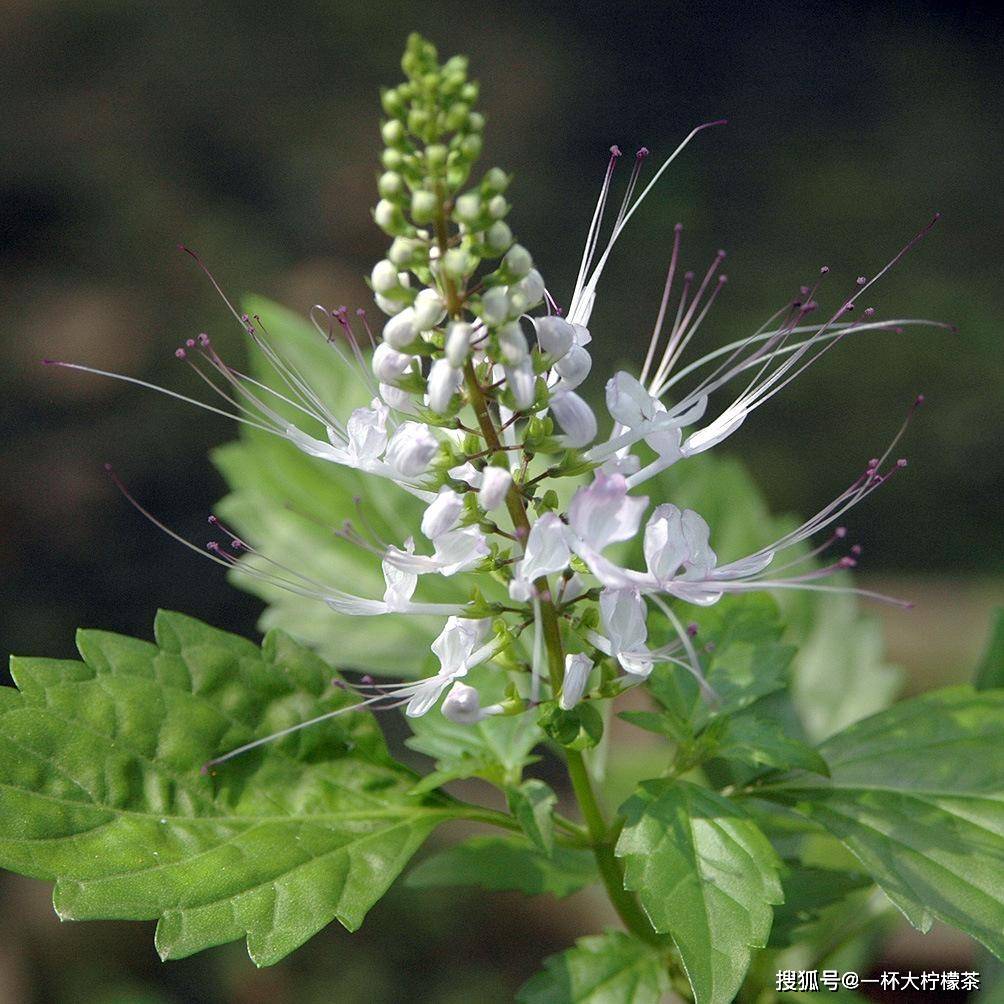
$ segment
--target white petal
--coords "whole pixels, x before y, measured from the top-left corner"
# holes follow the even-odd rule
[[[546,512],[532,525],[525,547],[525,551],[520,571],[522,577],[529,581],[565,570],[568,566],[571,556],[568,540],[569,534],[568,528],[555,513]]]
[[[421,523],[421,531],[428,539],[432,540],[455,527],[463,510],[463,501],[462,496],[448,487],[444,486],[439,491],[435,499],[428,507],[423,515]]]
[[[482,483],[478,495],[478,501],[482,509],[489,512],[501,505],[505,499],[513,479],[509,471],[499,467],[489,466],[482,473]]]
[[[550,408],[565,434],[562,439],[564,445],[574,448],[584,447],[595,439],[597,432],[597,422],[591,407],[575,392],[558,390],[553,393],[550,400]]]
[[[608,475],[598,472],[592,484],[580,489],[573,498],[569,510],[569,522],[576,534],[591,547],[600,552],[608,544],[633,538],[639,527],[642,514],[648,503],[648,498],[628,496],[626,480],[621,474]]]
[[[563,710],[570,710],[581,700],[590,674],[593,668],[593,664],[583,652],[566,655],[563,684],[559,705]]]

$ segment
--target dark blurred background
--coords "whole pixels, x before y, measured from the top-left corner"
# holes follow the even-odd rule
[[[514,172],[512,224],[560,300],[569,295],[609,144],[649,146],[658,162],[695,123],[725,115],[729,127],[706,133],[688,150],[633,221],[604,277],[593,322],[596,394],[611,364],[641,361],[658,302],[674,222],[684,222],[684,264],[700,269],[724,246],[730,282],[702,332],[710,345],[752,331],[825,262],[835,273],[823,302],[835,307],[859,274],[872,275],[938,209],[944,220],[873,292],[879,316],[944,319],[959,326],[863,336],[842,346],[749,421],[727,446],[748,463],[775,510],[809,513],[836,493],[889,438],[918,390],[929,400],[902,447],[912,468],[855,514],[854,529],[866,547],[866,579],[921,599],[921,616],[887,619],[892,657],[907,665],[913,689],[963,677],[982,642],[987,610],[1002,596],[1002,335],[1001,21],[990,4],[907,3],[639,4],[282,3],[175,0],[170,4],[8,0],[0,10],[0,294],[4,322],[0,339],[0,651],[68,657],[78,624],[147,635],[157,605],[177,609],[252,635],[258,604],[134,517],[102,474],[107,459],[169,523],[198,535],[223,486],[206,459],[207,448],[234,435],[226,421],[120,384],[41,367],[42,357],[72,359],[191,391],[190,374],[172,358],[177,342],[203,329],[239,342],[222,305],[176,243],[196,246],[231,292],[258,291],[304,312],[313,304],[370,304],[361,278],[387,244],[370,219],[379,146],[377,88],[396,79],[406,32],[421,29],[446,53],[469,52],[488,118],[486,160]],[[7,881],[0,923],[0,1001],[195,1000],[503,1000],[532,971],[539,956],[596,927],[589,900],[562,910],[498,897],[466,901],[401,891],[376,908],[364,935],[327,932],[286,966],[257,975],[238,948],[160,968],[145,931],[114,925],[59,928],[39,883]],[[492,985],[463,983],[489,964],[498,974]],[[404,931],[393,920],[403,909],[412,920]],[[488,917],[488,934],[464,934]],[[452,943],[462,966],[441,954]]]

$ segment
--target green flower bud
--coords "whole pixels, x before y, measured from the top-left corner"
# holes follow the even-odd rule
[[[497,167],[492,167],[485,175],[482,181],[482,188],[487,194],[491,195],[500,194],[506,190],[509,184],[510,180],[509,176],[501,169]]]
[[[385,199],[394,199],[400,196],[404,190],[404,181],[402,177],[398,172],[392,171],[386,171],[380,177],[378,183],[378,191],[381,197]]]
[[[477,192],[469,192],[461,195],[456,199],[453,216],[456,220],[469,226],[475,226],[483,214],[483,208],[480,196]]]
[[[448,150],[446,146],[441,144],[431,144],[426,149],[426,163],[429,169],[436,172],[440,171],[447,163]]]
[[[442,258],[442,270],[447,277],[454,280],[462,280],[474,272],[478,264],[478,258],[466,250],[459,248],[450,248]]]
[[[471,134],[464,137],[460,145],[460,148],[465,157],[472,161],[477,159],[481,152],[482,148],[482,141],[480,136],[476,134]]]
[[[430,123],[430,116],[428,112],[421,108],[412,108],[408,113],[407,119],[408,129],[413,135],[419,136],[423,136]]]
[[[406,137],[404,126],[398,119],[392,119],[383,123],[381,127],[381,134],[383,141],[387,146],[394,147],[398,147],[404,144]]]
[[[485,123],[484,117],[480,112],[471,111],[467,117],[466,127],[469,131],[479,133],[483,131]]]
[[[487,206],[489,215],[494,219],[499,220],[506,216],[510,208],[508,203],[502,195],[495,195],[489,201]]]
[[[430,223],[435,219],[439,206],[439,202],[435,194],[426,190],[419,190],[412,193],[411,206],[411,216],[415,222],[421,224]]]
[[[501,221],[496,221],[488,230],[486,234],[486,243],[490,249],[500,255],[506,251],[511,245],[513,239],[511,230],[505,222]]]
[[[390,88],[381,90],[381,104],[387,115],[396,116],[400,115],[404,108],[404,101],[398,89],[394,88]]]
[[[392,243],[388,253],[388,259],[400,270],[405,270],[415,263],[417,258],[423,257],[418,253],[424,247],[423,242],[415,238],[399,236]]]
[[[506,290],[500,286],[486,290],[481,299],[481,305],[477,312],[488,327],[496,327],[502,324],[509,318],[510,306]]]
[[[449,109],[446,118],[446,126],[448,130],[453,131],[460,130],[467,122],[470,111],[469,106],[463,102],[458,102]]]
[[[381,199],[374,210],[374,219],[378,226],[387,233],[393,235],[398,235],[407,231],[408,226],[400,207],[396,204],[386,199]]]
[[[479,87],[477,83],[472,81],[464,85],[460,93],[460,98],[469,105],[473,105],[477,102],[479,94]]]
[[[522,245],[514,244],[505,255],[503,264],[509,276],[514,279],[521,279],[527,275],[533,267],[533,261],[531,255]]]
[[[398,149],[388,148],[383,151],[381,155],[381,161],[384,168],[390,171],[396,171],[400,170],[404,163],[404,158],[402,153]]]

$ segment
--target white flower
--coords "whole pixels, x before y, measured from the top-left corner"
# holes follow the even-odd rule
[[[415,357],[399,352],[386,342],[380,342],[375,348],[372,359],[372,370],[377,379],[382,383],[392,384],[402,377],[411,367]]]
[[[421,531],[428,539],[433,540],[454,528],[459,520],[463,509],[463,501],[462,496],[445,485],[439,491],[436,497],[428,507],[423,515],[421,523]]]
[[[411,696],[404,713],[410,717],[420,717],[433,707],[445,689],[455,680],[465,675],[472,666],[477,664],[481,644],[490,626],[490,621],[465,619],[453,616],[449,618],[444,628],[431,647],[440,662],[440,669],[435,675],[416,684],[409,685]]]
[[[564,432],[561,441],[565,446],[576,448],[584,447],[595,439],[597,431],[596,418],[590,406],[576,393],[566,390],[552,391],[549,404],[552,412]]]
[[[652,671],[653,659],[647,648],[646,606],[639,593],[632,589],[605,589],[600,596],[600,610],[603,633],[609,644],[608,654],[616,658],[627,673],[645,677]]]
[[[384,601],[390,612],[405,612],[410,604],[413,595],[417,586],[418,576],[412,572],[404,571],[385,559],[382,563],[382,568],[386,585],[384,596]],[[404,544],[404,550],[409,553],[414,552],[414,539],[409,537]]]
[[[478,493],[478,502],[482,509],[489,512],[495,509],[502,504],[512,483],[511,473],[506,469],[494,466],[488,466],[482,473],[481,486]]]
[[[563,685],[558,705],[564,710],[571,710],[581,699],[593,667],[591,660],[583,652],[566,655]]]
[[[403,423],[392,436],[387,446],[385,458],[389,465],[405,477],[413,478],[424,474],[439,447],[439,443],[428,427],[420,423],[410,421]]]
[[[598,472],[592,484],[578,490],[569,507],[569,524],[579,540],[595,551],[600,552],[609,544],[630,539],[637,533],[643,512],[648,503],[648,497],[632,497],[627,494],[627,481],[620,474],[608,475]]]
[[[433,363],[428,378],[428,405],[432,411],[441,414],[447,411],[454,395],[459,388],[462,381],[462,374],[460,370],[453,367],[446,358],[439,358]]]
[[[505,366],[505,373],[506,384],[513,396],[518,410],[525,410],[533,404],[536,394],[536,378],[532,362],[528,356],[514,366]]]
[[[469,570],[490,552],[483,533],[475,525],[443,532],[433,539],[433,555],[429,556],[410,553],[391,546],[385,553],[385,559],[401,569],[419,574],[437,574],[447,577]]]
[[[551,315],[532,319],[536,330],[538,343],[541,350],[549,355],[556,361],[564,357],[576,341],[576,331],[568,321],[558,316]]]
[[[520,565],[521,576],[529,581],[565,570],[568,566],[571,556],[571,551],[568,543],[569,529],[554,512],[546,512],[532,525],[525,547],[524,556]]]
[[[515,365],[526,359],[529,350],[526,337],[517,321],[506,323],[499,331],[498,335],[499,347],[503,361],[510,365]]]
[[[389,409],[381,402],[375,398],[370,407],[358,408],[352,412],[346,425],[348,439],[347,450],[353,461],[352,466],[365,468],[377,461],[387,446],[387,434],[386,427]]]
[[[588,376],[592,365],[592,357],[583,347],[577,344],[573,344],[565,355],[554,364],[554,369],[562,379],[559,386],[570,390],[582,384]]]

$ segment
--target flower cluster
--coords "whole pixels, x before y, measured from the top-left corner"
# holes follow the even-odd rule
[[[383,93],[383,165],[374,220],[392,241],[368,276],[376,304],[385,317],[378,331],[363,310],[353,320],[344,309],[314,315],[318,328],[369,389],[370,404],[342,416],[283,355],[258,320],[231,310],[278,375],[281,387],[265,385],[227,364],[203,334],[177,351],[219,395],[222,404],[197,403],[283,438],[308,455],[391,481],[422,501],[421,537],[387,544],[349,524],[338,532],[381,563],[386,584],[383,596],[357,596],[341,585],[317,581],[254,549],[213,520],[225,541],[211,543],[207,555],[349,615],[440,615],[445,623],[432,648],[441,668],[428,679],[396,685],[358,684],[367,705],[404,706],[407,715],[424,715],[443,697],[441,712],[455,723],[475,723],[488,716],[519,714],[546,700],[568,713],[582,701],[612,696],[646,679],[657,663],[670,663],[702,679],[701,658],[682,610],[686,604],[712,605],[726,594],[768,589],[839,590],[827,577],[856,563],[857,547],[823,565],[805,561],[846,539],[841,517],[906,463],[889,457],[896,442],[805,524],[753,553],[721,562],[712,545],[713,531],[699,513],[638,491],[663,470],[725,441],[757,409],[850,334],[923,322],[878,321],[862,298],[928,227],[872,278],[860,277],[828,314],[818,304],[826,268],[756,331],[680,366],[726,280],[721,251],[701,275],[681,269],[681,227],[674,234],[665,286],[649,345],[637,375],[618,371],[605,382],[605,416],[598,417],[582,391],[592,369],[590,321],[604,267],[642,201],[695,135],[717,122],[696,127],[646,181],[649,150],[637,151],[619,208],[608,205],[622,152],[612,147],[571,296],[563,308],[507,224],[509,175],[494,167],[472,182],[484,125],[464,58],[439,63],[434,47],[415,35],[404,56],[405,83]],[[472,667],[496,660],[514,678],[505,701],[485,707],[465,678]],[[421,580],[426,575],[471,577],[468,603],[423,603]],[[611,556],[612,545],[637,540],[644,567],[626,567]],[[663,617],[676,637],[670,644],[650,644],[649,623]],[[828,530],[826,542],[807,551],[802,542]]]

